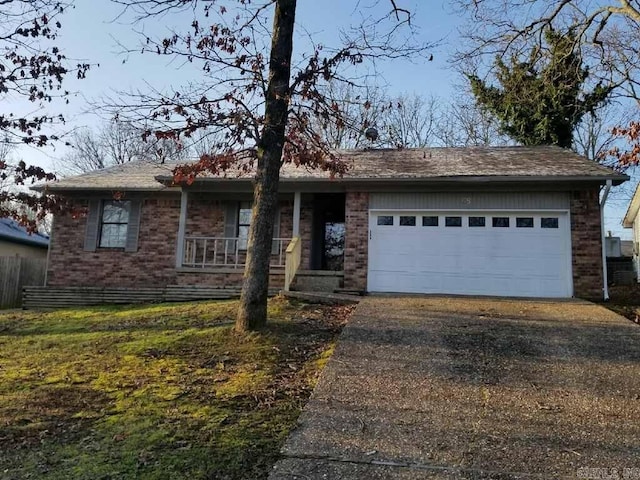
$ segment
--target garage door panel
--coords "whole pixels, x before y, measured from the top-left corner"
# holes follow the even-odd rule
[[[377,226],[376,212],[371,212],[371,239],[369,243],[369,291],[392,292],[564,297],[571,296],[569,223],[567,214],[556,212],[472,212],[450,213],[425,211],[421,212],[385,212],[384,216],[394,216],[394,225]],[[492,217],[509,217],[509,227],[493,227]],[[400,226],[400,216],[416,216],[416,226]],[[422,226],[422,216],[438,216],[438,226]],[[485,218],[485,227],[470,227],[469,216]],[[462,217],[461,226],[445,226],[446,216]],[[542,218],[557,218],[557,228],[542,228]],[[517,221],[520,217],[528,220]]]
[[[547,293],[549,282],[544,286],[528,277],[524,276],[518,276],[494,274],[490,277],[484,276],[471,276],[464,278],[444,272],[440,272],[426,285],[420,275],[409,275],[399,271],[392,279],[388,277],[384,280],[375,283],[375,291],[384,291],[393,292],[398,291],[398,285],[404,285],[402,292],[413,293],[442,293],[472,295],[507,295],[503,293],[496,293],[509,291],[508,295],[528,297],[533,296],[554,296]],[[549,277],[544,281],[551,282],[558,288],[562,288],[562,284]],[[424,272],[431,274],[433,272]]]

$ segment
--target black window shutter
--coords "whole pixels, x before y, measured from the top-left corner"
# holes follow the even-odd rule
[[[88,203],[88,210],[85,235],[84,247],[84,251],[95,252],[97,246],[100,222],[101,208],[101,201],[98,199],[91,199]]]
[[[233,238],[237,237],[238,229],[237,231],[238,225],[239,202],[224,202],[224,238]],[[226,243],[226,248],[230,251],[234,251],[236,246],[235,242],[227,240]]]
[[[127,235],[125,248],[125,252],[136,252],[138,249],[138,240],[140,228],[141,208],[141,200],[132,200],[131,205],[127,230]]]

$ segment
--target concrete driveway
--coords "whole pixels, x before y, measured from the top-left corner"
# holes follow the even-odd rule
[[[270,479],[404,479],[629,478],[640,479],[640,327],[599,306],[585,302],[570,302],[421,297],[366,297],[357,308],[300,419],[300,424],[283,447],[284,458],[275,467]]]

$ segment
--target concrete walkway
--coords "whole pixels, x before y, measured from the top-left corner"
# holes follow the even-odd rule
[[[415,297],[401,298],[367,297],[358,306],[318,384],[283,452],[284,457],[274,468],[270,480],[317,479],[429,479],[607,478],[599,468],[616,469],[620,478],[640,478],[640,327],[603,308],[586,302],[519,301],[455,298]]]

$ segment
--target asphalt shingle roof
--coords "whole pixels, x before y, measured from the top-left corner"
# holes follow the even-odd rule
[[[432,181],[440,179],[461,180],[476,178],[511,180],[591,180],[602,181],[610,179],[619,184],[628,178],[571,151],[553,146],[529,147],[502,147],[436,148],[406,149],[371,149],[342,151],[338,152],[349,167],[342,181],[390,181],[399,180]],[[157,164],[146,162],[135,162],[77,176],[65,178],[47,186],[52,190],[162,190],[168,188],[157,180],[170,180],[174,164]],[[285,182],[330,180],[329,173],[288,164],[282,167],[281,180]],[[226,177],[205,177],[205,181],[227,181],[231,179],[248,179],[250,175],[227,172]]]
[[[27,244],[46,248],[49,244],[49,237],[36,232],[29,234],[26,229],[13,219],[7,218],[0,218],[0,239],[3,239],[23,244]]]

